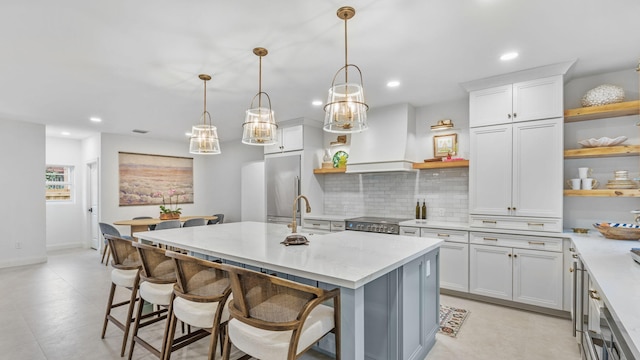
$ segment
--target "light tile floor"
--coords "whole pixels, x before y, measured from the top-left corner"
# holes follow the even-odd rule
[[[110,268],[99,263],[100,257],[95,250],[75,249],[50,253],[46,264],[0,269],[0,359],[22,360],[93,359],[120,359],[119,354],[122,332],[113,325],[109,325],[105,340],[99,338],[110,284]],[[568,320],[452,297],[442,296],[441,301],[445,304],[467,309],[471,312],[456,339],[438,334],[436,344],[425,360],[476,359],[579,359],[578,348],[571,334],[571,324]],[[209,341],[202,340],[172,354],[172,359],[205,359]],[[163,323],[144,329],[152,343],[160,343]],[[145,360],[157,359],[140,346],[136,346],[133,358]],[[303,359],[329,359],[323,355],[311,353]],[[118,293],[120,300],[129,297],[125,290]],[[124,318],[124,309],[116,313]]]

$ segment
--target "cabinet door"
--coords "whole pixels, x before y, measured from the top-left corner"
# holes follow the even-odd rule
[[[523,82],[513,84],[513,122],[525,121],[543,119],[554,118],[563,116],[563,87],[562,76],[555,76]]]
[[[512,103],[512,84],[508,85],[475,91],[470,92],[470,106],[469,119],[470,127],[474,127],[498,124],[511,123]]]
[[[303,125],[297,125],[295,126],[286,127],[281,129],[283,151],[288,151],[303,150]]]
[[[518,302],[550,308],[562,310],[562,298],[563,282],[562,269],[563,257],[562,253],[536,250],[513,249],[513,300]]]
[[[444,242],[440,247],[440,287],[442,288],[464,292],[469,292],[469,245],[467,244],[451,242]]]
[[[470,245],[470,267],[469,271],[470,277],[470,293],[492,297],[507,300],[512,300],[512,249],[504,247],[479,245]]]
[[[495,125],[493,126],[471,129],[470,142],[470,178],[469,182],[470,194],[469,204],[470,208],[470,214],[491,215],[510,215],[512,178],[512,125]],[[559,196],[560,202],[563,196]]]
[[[561,117],[556,119],[544,120],[513,124],[513,190],[511,206],[517,209],[511,213],[516,216],[537,217],[562,217],[563,191],[563,125]]]

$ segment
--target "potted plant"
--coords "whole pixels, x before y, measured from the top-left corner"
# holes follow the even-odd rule
[[[157,195],[161,196],[163,200],[163,205],[160,205],[160,219],[163,220],[175,219],[179,219],[181,214],[181,208],[177,208],[178,202],[178,195],[174,189],[170,189],[168,192],[169,203],[169,207],[166,207],[165,198],[163,193],[157,193]],[[174,206],[172,199],[174,195],[176,196],[175,209],[173,208]]]

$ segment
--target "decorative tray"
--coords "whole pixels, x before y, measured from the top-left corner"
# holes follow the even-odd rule
[[[301,235],[288,235],[285,240],[280,243],[286,245],[284,246],[295,245],[307,245],[310,243],[309,242],[305,236]]]
[[[631,224],[611,223],[596,223],[592,225],[606,238],[618,240],[640,240],[640,225]]]

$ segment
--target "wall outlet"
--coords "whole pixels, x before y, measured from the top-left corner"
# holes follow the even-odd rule
[[[15,249],[21,249],[21,243],[20,241],[16,241],[15,244]]]

